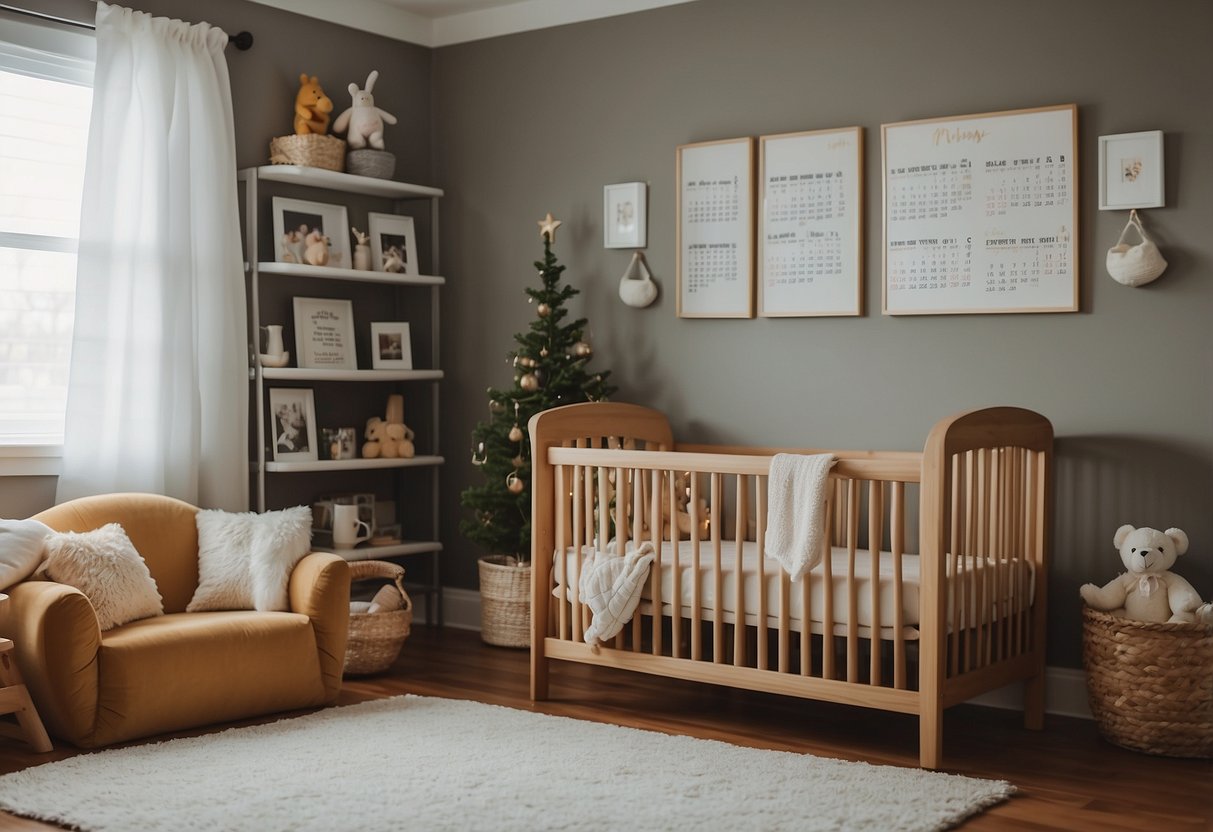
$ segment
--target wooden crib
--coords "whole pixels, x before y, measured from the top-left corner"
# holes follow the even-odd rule
[[[675,445],[667,418],[657,411],[629,404],[587,402],[537,414],[529,424],[533,458],[531,695],[536,700],[548,698],[550,660],[560,659],[918,715],[921,767],[941,765],[943,709],[1017,680],[1025,680],[1025,726],[1040,729],[1044,703],[1045,622],[1053,429],[1047,419],[1024,409],[1001,407],[967,412],[937,423],[920,452],[838,451],[825,512],[826,549],[819,565],[796,584],[763,552],[767,475],[776,452],[821,453],[820,449],[768,449]],[[630,548],[650,539],[656,554],[641,604],[625,630],[595,651],[582,638],[591,617],[576,593],[586,547],[604,550],[617,539]],[[706,501],[706,520],[695,514]]]

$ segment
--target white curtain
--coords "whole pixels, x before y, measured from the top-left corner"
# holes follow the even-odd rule
[[[169,495],[206,508],[248,509],[246,314],[239,232],[232,105],[223,32],[204,23],[193,25],[101,3],[97,13],[97,62],[81,219],[75,326],[59,501],[90,494],[138,490]]]

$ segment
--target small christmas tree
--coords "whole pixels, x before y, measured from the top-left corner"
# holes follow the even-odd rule
[[[592,348],[584,339],[585,317],[564,324],[568,312],[564,303],[580,292],[559,280],[566,266],[558,265],[552,247],[556,228],[562,223],[549,214],[539,224],[544,244],[544,260],[535,262],[543,287],[525,289],[538,314],[528,331],[514,334],[517,347],[509,355],[515,369],[513,388],[506,390],[488,388],[490,418],[473,429],[472,463],[482,469],[486,482],[463,491],[462,504],[474,514],[460,525],[464,534],[492,554],[512,556],[520,561],[529,561],[531,509],[531,458],[527,425],[532,414],[566,404],[606,399],[615,389],[605,383],[609,372],[591,373],[586,366],[592,357]]]

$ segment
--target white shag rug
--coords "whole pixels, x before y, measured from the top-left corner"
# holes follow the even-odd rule
[[[0,777],[0,807],[12,813],[89,830],[255,831],[494,830],[926,830],[945,829],[1006,798],[1015,790],[1010,783],[734,746],[725,743],[582,721],[467,701],[405,696],[325,710],[307,716],[207,735],[77,756]]]

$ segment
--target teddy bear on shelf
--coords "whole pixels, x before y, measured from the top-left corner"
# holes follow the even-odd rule
[[[320,229],[313,229],[307,236],[305,242],[304,258],[307,263],[314,266],[323,266],[328,264],[330,257],[329,248],[330,242]]]
[[[329,130],[329,115],[333,108],[333,103],[324,92],[316,76],[309,76],[305,73],[300,75],[300,87],[297,93],[294,108],[294,130],[297,135],[319,134],[324,136]]]
[[[356,83],[351,83],[348,88],[352,99],[352,106],[339,115],[333,125],[334,132],[348,132],[347,141],[350,148],[357,149],[369,147],[379,150],[384,150],[383,132],[385,124],[395,125],[398,121],[394,116],[375,106],[371,92],[379,74],[377,70],[369,73],[364,90],[360,90]]]
[[[1186,533],[1179,528],[1170,528],[1163,532],[1150,528],[1137,528],[1127,524],[1117,529],[1113,541],[1128,572],[1121,574],[1101,588],[1092,583],[1084,584],[1080,589],[1081,598],[1093,609],[1110,612],[1117,616],[1146,622],[1188,623],[1197,622],[1213,625],[1213,604],[1203,604],[1196,590],[1183,578],[1169,571],[1179,557],[1187,551],[1189,543]]]
[[[403,423],[403,396],[398,394],[389,395],[385,420],[377,416],[370,418],[367,422],[365,434],[366,441],[362,448],[362,457],[367,458],[412,458],[416,454],[413,442],[416,433]]]

